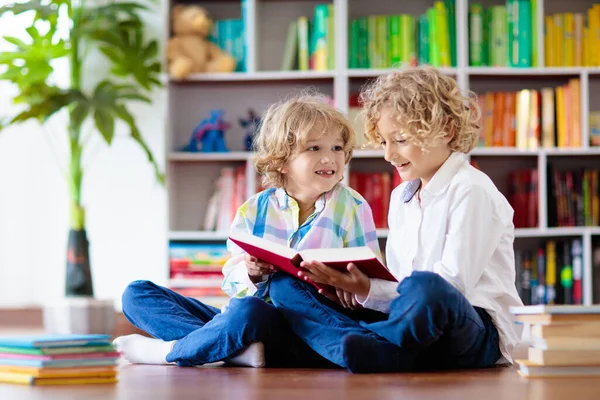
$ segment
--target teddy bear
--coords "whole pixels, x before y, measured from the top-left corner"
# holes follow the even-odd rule
[[[233,72],[236,67],[236,60],[207,39],[212,26],[212,21],[205,9],[196,5],[177,5],[172,8],[171,19],[173,34],[167,44],[168,73],[175,79],[183,79],[192,73],[213,72]]]

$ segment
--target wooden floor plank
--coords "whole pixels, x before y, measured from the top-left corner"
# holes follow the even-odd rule
[[[120,368],[120,382],[115,385],[76,386],[62,387],[28,387],[0,384],[0,399],[38,400],[73,399],[116,399],[229,399],[233,400],[296,399],[300,400],[333,399],[403,399],[485,400],[500,399],[561,400],[598,398],[600,391],[600,380],[588,378],[527,380],[517,375],[515,368],[497,368],[488,370],[398,374],[353,375],[341,370],[258,369],[213,367],[195,368],[181,368],[172,366],[125,365]]]

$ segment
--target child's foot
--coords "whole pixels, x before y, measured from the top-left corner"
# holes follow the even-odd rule
[[[118,351],[122,353],[123,357],[128,361],[132,363],[147,364],[169,364],[166,360],[166,356],[171,350],[174,341],[166,342],[162,340],[143,336],[138,334],[132,334],[130,335],[117,337],[112,343]]]
[[[265,367],[264,347],[263,343],[258,342],[252,344],[241,353],[237,356],[230,359],[226,360],[226,362],[234,365],[251,367],[258,368]]]
[[[380,340],[368,336],[351,334],[342,338],[342,344],[343,358],[347,368],[350,372],[357,373],[368,373],[399,372],[409,370],[412,363],[403,353],[399,347],[382,339]]]

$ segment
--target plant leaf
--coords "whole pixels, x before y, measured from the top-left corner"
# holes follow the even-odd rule
[[[101,108],[95,110],[94,117],[95,121],[98,129],[108,145],[110,145],[114,136],[114,127],[115,123],[114,118],[107,110],[106,108]]]

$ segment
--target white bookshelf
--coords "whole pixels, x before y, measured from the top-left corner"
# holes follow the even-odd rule
[[[371,78],[387,73],[393,69],[348,69],[348,21],[360,16],[409,13],[413,15],[422,13],[433,4],[433,0],[424,1],[370,0],[332,0],[335,7],[335,70],[321,72],[279,71],[288,25],[291,20],[303,15],[312,17],[314,5],[329,1],[301,0],[246,0],[246,31],[248,71],[243,73],[196,74],[183,81],[174,80],[165,75],[168,95],[166,146],[169,224],[168,241],[226,241],[227,232],[205,232],[197,230],[203,223],[206,206],[221,168],[227,166],[246,165],[248,197],[255,192],[256,177],[251,162],[251,153],[243,151],[244,131],[237,122],[251,108],[260,113],[270,104],[293,91],[311,86],[334,98],[336,107],[347,113],[349,97]],[[545,86],[557,86],[574,77],[581,80],[581,107],[582,147],[565,149],[547,148],[522,150],[514,148],[476,148],[471,155],[486,166],[485,170],[506,195],[508,169],[537,168],[539,176],[538,228],[516,229],[516,242],[549,238],[581,238],[584,252],[584,303],[592,304],[592,243],[600,241],[600,227],[548,228],[546,171],[548,164],[600,167],[600,148],[589,147],[589,110],[600,110],[600,67],[556,67],[506,68],[468,67],[468,0],[456,0],[457,52],[457,67],[441,68],[444,74],[454,77],[462,90],[485,91],[513,91],[526,88],[538,89]],[[214,154],[181,152],[180,148],[186,144],[193,128],[215,108],[223,108],[231,128],[225,136],[231,152]],[[570,2],[559,0],[537,0],[537,21],[543,21],[545,13],[583,11],[595,3],[590,0],[577,0]],[[383,152],[379,150],[357,150],[346,172],[353,170],[366,171],[392,169],[383,161]],[[240,1],[198,1],[217,19],[241,17]],[[544,56],[543,23],[537,23],[537,52],[541,61]],[[387,236],[387,230],[381,229],[376,232],[383,245]],[[500,0],[483,0],[482,5],[505,4]]]

